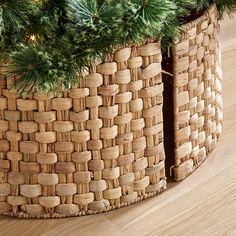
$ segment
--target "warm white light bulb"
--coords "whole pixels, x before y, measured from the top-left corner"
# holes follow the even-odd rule
[[[35,42],[36,40],[36,36],[34,34],[30,36],[30,41]]]

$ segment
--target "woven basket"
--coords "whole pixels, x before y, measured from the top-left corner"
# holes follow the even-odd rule
[[[80,82],[79,86],[67,92],[62,92],[59,97],[42,94],[33,94],[31,98],[26,99],[10,89],[12,85],[12,78],[0,79],[0,204],[0,213],[23,218],[53,218],[91,214],[106,211],[128,205],[155,195],[166,188],[163,141],[162,93],[163,89],[161,74],[161,55],[159,42],[148,42],[141,45],[123,48],[110,55],[106,63],[91,66],[90,71]]]
[[[175,159],[174,176],[177,181],[184,179],[200,165],[214,148],[222,129],[222,89],[221,82],[222,74],[221,67],[219,27],[217,10],[216,5],[212,5],[200,18],[187,24],[182,27],[180,40],[174,44],[172,51],[173,57],[173,70],[174,78],[173,82],[174,110],[174,132],[175,154]]]

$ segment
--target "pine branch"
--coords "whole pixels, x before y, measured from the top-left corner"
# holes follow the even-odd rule
[[[236,12],[236,0],[216,0],[216,3],[219,10],[220,18],[223,17],[223,14],[226,13],[230,16],[232,16],[233,13]]]
[[[70,50],[76,59],[79,64],[79,68],[82,68],[88,61],[93,60],[98,57],[104,56],[107,53],[113,48],[113,46],[119,44],[119,38],[121,33],[120,22],[121,24],[122,9],[120,4],[110,4],[109,1],[101,1],[93,0],[89,1],[85,0],[77,1],[79,0],[70,0],[67,9],[68,24],[66,25],[66,29],[68,33],[65,38],[68,45],[71,45]]]
[[[10,58],[10,63],[8,67],[9,73],[8,75],[14,76],[18,76],[19,78],[16,83],[15,87],[20,93],[24,92],[29,93],[33,90],[46,92],[53,91],[59,91],[63,87],[69,89],[77,80],[76,71],[74,66],[70,59],[71,58],[61,58],[61,52],[52,51],[44,45],[31,45],[29,46],[21,45],[16,52],[11,53]]]
[[[25,29],[30,25],[30,21],[29,16],[33,14],[35,14],[37,4],[36,3],[29,0],[1,0],[0,3],[0,44],[1,51],[4,51],[4,54],[10,52],[10,51],[15,49],[15,47],[18,43],[22,43],[25,42]]]
[[[198,11],[200,11],[208,8],[211,2],[210,0],[196,0],[196,4],[195,9]]]
[[[1,17],[4,24],[5,29],[11,29],[12,31],[16,31],[18,32],[28,24],[29,24],[28,18],[29,14],[33,14],[31,13],[35,11],[35,3],[29,0],[16,0],[18,1],[12,0],[1,0],[0,2],[0,6],[2,10],[1,13]]]

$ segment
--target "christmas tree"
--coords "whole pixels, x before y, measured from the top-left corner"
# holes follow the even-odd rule
[[[17,75],[18,79],[16,85],[16,89],[20,92],[42,91],[44,92],[60,90],[62,86],[67,90],[77,83],[84,69],[90,66],[93,61],[98,59],[103,60],[113,49],[125,44],[139,43],[145,40],[146,38],[163,39],[163,44],[171,42],[172,39],[177,36],[179,27],[184,21],[184,16],[188,16],[193,10],[201,11],[208,7],[213,1],[209,0],[96,0],[39,0],[35,1],[27,0],[0,0],[0,30],[1,64],[5,63],[7,67],[8,75],[12,76]],[[218,0],[216,1],[221,13],[225,11],[230,12],[236,9],[236,0]]]

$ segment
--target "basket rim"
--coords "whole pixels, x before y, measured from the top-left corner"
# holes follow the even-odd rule
[[[195,27],[197,27],[198,24],[208,19],[211,13],[214,12],[218,12],[216,3],[212,3],[203,13],[203,14],[196,19],[186,23],[180,26],[179,31],[179,35],[173,40],[173,44],[175,45],[178,44],[181,39],[185,36],[188,31]]]
[[[203,14],[196,19],[191,21],[187,23],[186,23],[180,27],[180,31],[183,32],[189,30],[194,27],[195,27],[201,22],[207,19],[208,18],[210,13],[218,10],[217,9],[216,3],[214,3],[210,5],[203,13]]]

